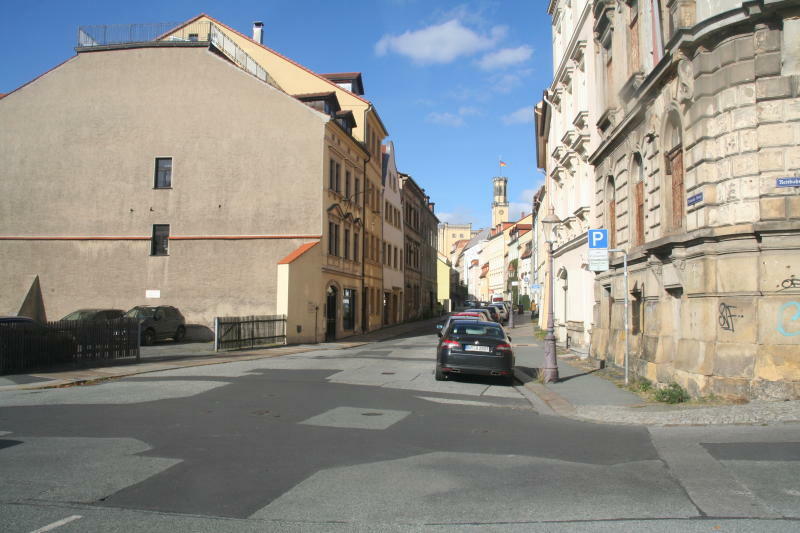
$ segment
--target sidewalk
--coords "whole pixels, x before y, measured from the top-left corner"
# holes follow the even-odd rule
[[[123,377],[180,368],[209,365],[276,357],[313,351],[343,349],[404,336],[419,331],[433,334],[437,318],[427,320],[400,324],[331,342],[269,347],[248,350],[215,352],[212,343],[163,344],[156,347],[162,350],[145,347],[139,361],[126,361],[113,365],[106,365],[89,368],[68,369],[57,371],[44,371],[27,374],[8,375],[0,376],[0,392],[10,390],[28,390],[65,387],[85,384]]]
[[[712,405],[694,402],[673,405],[649,401],[632,392],[619,387],[612,381],[600,376],[593,370],[589,370],[572,354],[558,353],[559,382],[543,385],[536,380],[537,369],[542,368],[544,361],[544,345],[542,340],[535,336],[534,327],[529,315],[515,316],[517,326],[508,330],[515,346],[516,366],[515,377],[536,397],[531,399],[542,414],[550,414],[603,423],[669,426],[677,425],[761,424],[800,422],[800,400],[779,402],[753,401],[749,403]]]

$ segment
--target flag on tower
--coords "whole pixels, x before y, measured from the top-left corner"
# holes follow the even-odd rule
[[[507,163],[501,160],[499,162],[500,167],[504,167],[507,166]]]

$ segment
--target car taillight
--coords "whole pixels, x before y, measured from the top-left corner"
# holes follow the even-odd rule
[[[508,352],[512,351],[512,348],[510,344],[506,343],[500,343],[502,344],[498,344],[495,348],[496,351],[508,351]]]
[[[460,343],[456,341],[450,340],[446,340],[442,342],[442,347],[445,348],[458,348],[460,347]]]

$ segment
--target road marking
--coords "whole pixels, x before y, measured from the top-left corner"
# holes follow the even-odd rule
[[[417,396],[418,399],[426,400],[431,402],[444,404],[463,405],[472,406],[495,407],[509,407],[506,405],[502,405],[494,403],[468,400],[449,399],[445,398],[431,397]]]
[[[82,515],[73,515],[63,519],[40,528],[33,531],[30,533],[43,533],[57,528],[71,522],[82,518]]]

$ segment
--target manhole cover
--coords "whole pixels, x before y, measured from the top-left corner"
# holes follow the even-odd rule
[[[380,416],[384,415],[382,413],[372,412],[366,412],[361,414],[363,415],[361,416]]]

